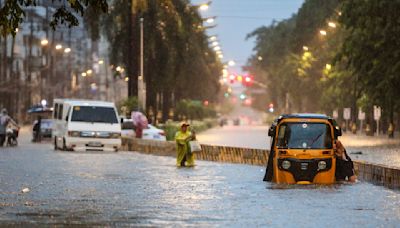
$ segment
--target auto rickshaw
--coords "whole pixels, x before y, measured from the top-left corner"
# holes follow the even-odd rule
[[[266,174],[263,181],[270,181],[281,184],[331,184],[335,182],[336,159],[333,147],[334,141],[342,134],[340,128],[333,119],[325,115],[319,114],[290,114],[283,115],[276,119],[270,128],[268,134],[272,139]]]

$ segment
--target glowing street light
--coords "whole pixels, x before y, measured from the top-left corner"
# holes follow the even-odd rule
[[[326,70],[330,71],[332,69],[332,65],[330,64],[326,64],[326,67],[325,65]]]
[[[324,30],[320,30],[319,33],[324,36],[328,35],[326,34],[328,33]]]
[[[209,37],[209,40],[212,41],[216,41],[217,39],[217,37],[216,36],[213,36]]]
[[[46,39],[42,39],[41,41],[41,45],[44,46],[48,45],[49,41]]]
[[[232,60],[231,59],[228,63],[229,66],[235,66],[236,63]]]
[[[90,75],[94,72],[90,69],[86,71],[87,75]]]
[[[216,46],[212,49],[215,51],[218,51],[222,49],[220,48],[222,47]]]
[[[101,65],[105,63],[104,62],[103,60],[99,60],[98,63],[99,64]]]
[[[129,81],[129,77],[125,77],[124,81],[125,80],[127,83]]]
[[[64,53],[70,53],[71,52],[71,48],[65,48],[64,51]]]
[[[119,73],[122,69],[122,67],[118,66],[116,68],[117,73],[118,71]]]
[[[262,56],[258,56],[257,60],[258,59],[260,61],[264,60],[263,59],[263,57]]]
[[[57,44],[55,47],[57,51],[58,50],[62,49],[62,45],[61,44]]]
[[[201,11],[205,11],[209,9],[209,7],[208,3],[203,3],[205,4],[201,4],[199,7],[199,8]]]
[[[336,28],[336,23],[332,22],[330,22],[329,21],[328,26],[332,28]]]
[[[86,72],[82,72],[81,75],[82,77],[86,77],[87,75],[87,73]]]
[[[210,44],[213,46],[218,46],[219,44],[219,42],[218,41],[214,41]]]
[[[215,22],[215,17],[209,17],[211,18],[206,18],[205,21],[206,23],[211,24]]]
[[[303,50],[306,51],[310,50],[309,49],[307,46],[303,46]]]

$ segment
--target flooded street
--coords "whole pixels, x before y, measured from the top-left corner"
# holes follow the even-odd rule
[[[199,161],[195,168],[176,168],[174,158],[144,155],[132,152],[106,153],[90,153],[54,152],[49,144],[31,145],[26,144],[15,148],[1,148],[0,153],[0,225],[75,225],[80,224],[106,226],[198,226],[202,227],[217,226],[239,227],[248,226],[264,226],[283,227],[296,225],[302,227],[319,227],[327,223],[332,227],[396,227],[400,221],[400,192],[387,189],[367,183],[345,184],[330,186],[311,186],[301,187],[279,186],[263,182],[264,167]],[[25,188],[29,188],[30,192],[24,193],[20,192]]]

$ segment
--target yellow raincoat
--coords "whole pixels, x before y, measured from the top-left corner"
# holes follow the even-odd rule
[[[194,158],[193,153],[190,153],[190,149],[189,142],[191,139],[192,135],[190,131],[188,129],[185,133],[180,130],[176,133],[175,138],[177,150],[177,159],[176,164],[179,168],[180,167],[183,160],[186,159],[186,163],[185,166],[194,166]]]

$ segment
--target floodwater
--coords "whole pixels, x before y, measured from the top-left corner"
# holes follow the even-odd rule
[[[176,168],[174,158],[145,155],[132,152],[106,153],[53,152],[50,145],[42,144],[0,149],[0,226],[13,225],[40,225],[139,226],[248,227],[262,226],[273,227],[397,227],[400,221],[400,192],[361,182],[354,184],[343,184],[328,186],[280,186],[263,182],[264,167],[255,166],[197,161],[196,168]],[[22,188],[29,188],[30,192],[22,193]]]

